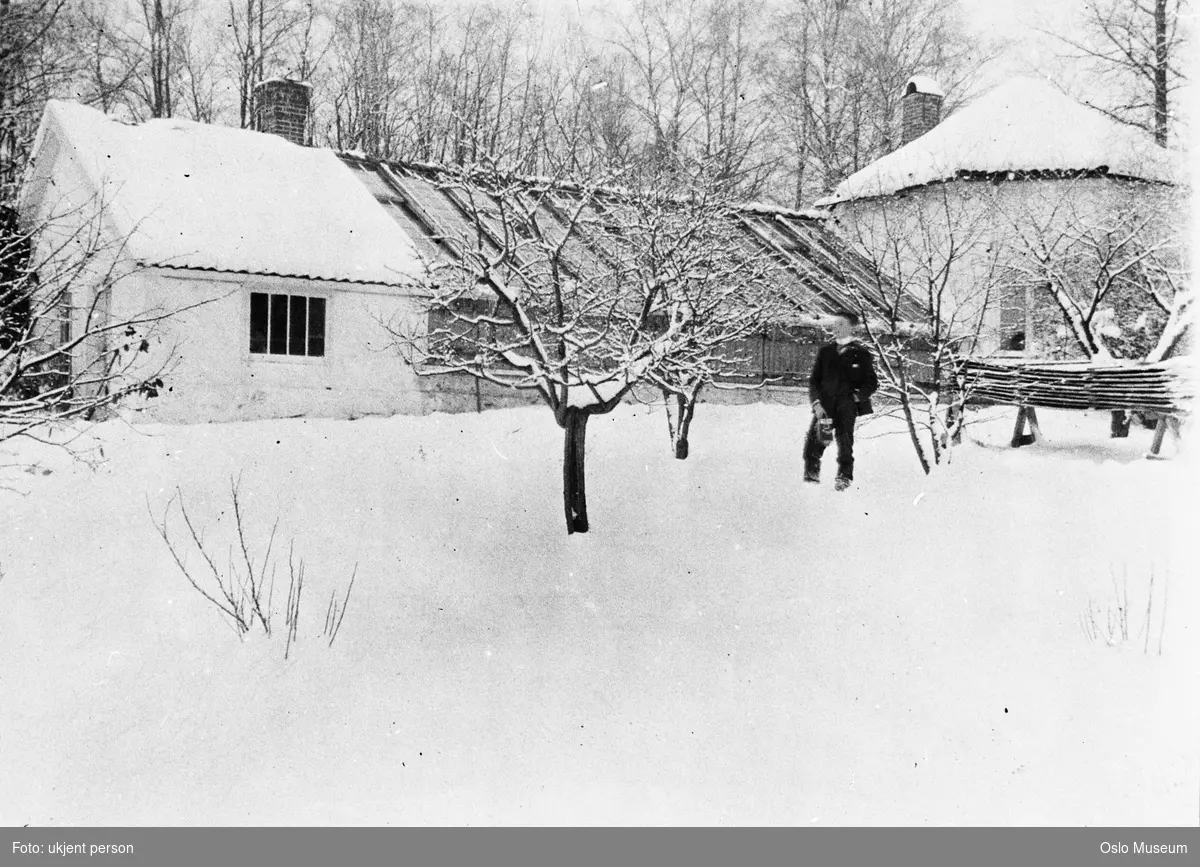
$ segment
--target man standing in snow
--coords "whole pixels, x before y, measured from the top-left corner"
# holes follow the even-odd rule
[[[869,397],[877,390],[878,382],[870,349],[853,337],[852,332],[859,322],[857,315],[847,311],[838,313],[832,328],[833,340],[819,349],[809,381],[809,394],[813,415],[804,446],[804,481],[814,483],[819,481],[821,458],[831,439],[836,439],[838,471],[834,489],[841,491],[849,487],[853,477],[853,446],[854,430],[857,417],[873,412]]]

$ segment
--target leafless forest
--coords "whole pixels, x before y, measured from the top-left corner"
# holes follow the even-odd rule
[[[632,165],[662,167],[695,160],[719,167],[718,180],[739,197],[802,207],[850,173],[896,147],[900,90],[909,75],[932,74],[948,92],[947,111],[977,90],[989,63],[1006,49],[969,31],[959,0],[643,0],[601,4],[500,0],[1,0],[0,13],[0,198],[8,201],[18,181],[44,102],[52,96],[76,99],[131,120],[174,117],[249,128],[255,121],[254,86],[279,75],[314,84],[313,143],[385,157],[452,165],[471,164],[487,154],[522,172],[563,174]],[[1099,107],[1167,139],[1185,43],[1176,23],[1187,19],[1187,0],[1109,0],[1082,8],[1076,28],[1058,38],[1061,58],[1104,78],[1112,98]]]

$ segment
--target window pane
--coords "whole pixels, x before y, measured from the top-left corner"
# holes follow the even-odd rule
[[[264,293],[251,293],[250,306],[250,353],[263,353],[267,352],[268,334],[268,296]]]
[[[306,355],[306,305],[307,299],[303,296],[290,296],[290,317],[288,355]]]
[[[312,297],[309,299],[308,332],[308,355],[313,356],[323,356],[325,351],[325,306],[326,302],[324,298]]]
[[[286,354],[287,348],[288,300],[288,295],[270,295],[270,314],[269,353],[274,354]]]

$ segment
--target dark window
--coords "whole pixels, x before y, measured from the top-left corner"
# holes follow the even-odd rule
[[[324,356],[325,342],[325,298],[310,297],[308,315],[308,356]]]
[[[290,306],[288,355],[306,355],[307,339],[307,298],[300,296],[289,296]]]
[[[271,295],[269,345],[269,354],[286,354],[287,348],[287,295]]]
[[[266,353],[268,344],[268,296],[264,293],[251,293],[250,353]]]
[[[325,356],[326,299],[322,298],[296,295],[251,293],[250,304],[250,353],[259,354],[306,356]]]

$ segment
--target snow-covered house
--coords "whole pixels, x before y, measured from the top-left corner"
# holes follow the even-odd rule
[[[87,235],[99,234],[120,258],[103,315],[118,316],[153,310],[177,313],[154,335],[147,364],[174,357],[165,389],[150,405],[157,417],[180,420],[271,417],[301,414],[340,415],[418,410],[425,399],[415,377],[379,340],[376,318],[394,316],[410,303],[419,266],[413,243],[376,204],[331,151],[299,147],[279,137],[178,120],[154,120],[135,126],[120,123],[82,105],[52,100],[46,108],[20,201],[21,218],[30,225],[53,225],[60,236],[88,223]],[[73,298],[74,319],[89,315],[89,299]],[[107,255],[92,269],[98,280],[112,266]]]
[[[1072,326],[1051,293],[1059,288],[1036,259],[1062,257],[1053,267],[1087,269],[1085,247],[1097,238],[1111,245],[1136,228],[1140,249],[1161,244],[1183,223],[1176,186],[1180,174],[1171,155],[1138,130],[1123,126],[1067,97],[1046,81],[1021,77],[996,88],[938,123],[942,92],[930,78],[917,77],[909,81],[902,99],[905,144],[847,178],[815,206],[831,213],[835,229],[882,259],[899,251],[899,268],[920,295],[948,267],[943,309],[959,332],[980,333],[974,352],[1017,351],[1040,356],[1081,354]],[[1160,328],[1167,315],[1148,297],[1131,299],[1115,291],[1093,311],[1080,301],[1091,328],[1119,345],[1122,330]],[[1140,342],[1153,346],[1153,333]]]
[[[169,363],[163,386],[151,400],[125,405],[159,420],[200,421],[312,415],[337,417],[468,409],[526,399],[509,391],[464,378],[417,376],[392,345],[382,322],[422,322],[421,283],[430,262],[454,253],[446,239],[474,235],[468,211],[439,170],[305,146],[304,87],[282,81],[259,95],[267,107],[278,96],[280,110],[264,112],[259,132],[170,119],[127,125],[79,104],[52,100],[45,111],[19,202],[23,222],[104,238],[111,255],[99,259],[73,290],[71,317],[135,315],[143,311],[171,313],[150,338],[145,364]],[[826,230],[821,216],[748,205],[737,218],[747,249],[776,258],[781,284],[799,314],[811,317],[850,307],[876,289],[845,244]],[[764,336],[748,366],[756,376],[807,370],[805,348]],[[94,359],[112,350],[111,341],[91,347]],[[115,261],[119,280],[108,275]]]

